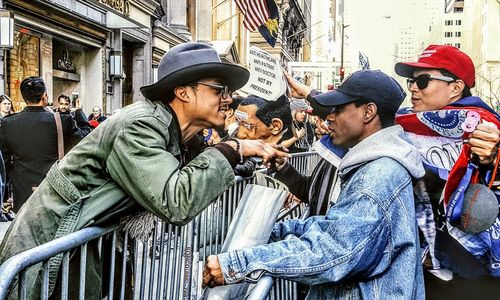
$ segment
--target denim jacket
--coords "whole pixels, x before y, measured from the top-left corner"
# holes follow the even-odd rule
[[[317,216],[302,220],[295,219],[276,224],[271,236],[272,243],[221,254],[218,257],[225,280],[229,284],[244,281],[254,281],[264,271],[276,277],[288,279],[310,285],[309,299],[425,299],[423,277],[417,228],[415,217],[412,183],[411,177],[422,177],[423,169],[416,149],[411,146],[405,141],[400,126],[393,126],[375,133],[351,149],[342,160],[339,167],[342,181],[340,194],[336,204],[330,208],[326,216]]]

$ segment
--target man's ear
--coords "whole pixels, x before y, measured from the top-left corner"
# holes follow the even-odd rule
[[[278,135],[283,129],[283,122],[281,119],[277,118],[272,118],[270,126],[272,136],[273,135]]]
[[[187,87],[183,86],[178,86],[174,88],[174,93],[175,97],[184,102],[189,102],[189,97],[187,89]]]
[[[48,94],[47,92],[44,92],[41,98],[41,102],[45,102],[43,103],[47,104],[49,103],[49,99]]]
[[[377,106],[373,103],[369,103],[365,105],[365,106],[363,114],[363,120],[365,123],[369,123],[377,114]]]
[[[465,83],[461,80],[459,79],[452,83],[453,87],[451,93],[451,97],[449,98],[455,98],[453,97],[459,96],[461,95],[465,87]]]
[[[231,108],[230,108],[226,111],[225,115],[226,113],[226,118],[229,118],[233,116],[234,114],[234,112],[235,110]]]

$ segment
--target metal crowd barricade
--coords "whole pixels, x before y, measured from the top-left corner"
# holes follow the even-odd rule
[[[79,299],[85,299],[85,276],[87,256],[87,247],[89,243],[97,242],[99,252],[102,256],[104,252],[109,251],[110,264],[107,285],[101,288],[107,299],[197,299],[202,296],[201,284],[204,261],[208,255],[219,253],[226,236],[230,224],[246,185],[253,182],[253,178],[238,178],[237,183],[225,192],[213,203],[191,222],[183,226],[177,226],[158,220],[148,240],[144,241],[131,239],[128,233],[116,226],[103,228],[97,227],[89,227],[18,254],[10,258],[0,266],[0,300],[6,299],[9,289],[16,281],[19,299],[25,299],[29,293],[26,289],[24,278],[29,268],[42,266],[41,276],[42,290],[41,299],[48,299],[48,260],[62,253],[63,257],[60,273],[60,295],[53,295],[62,299],[68,299],[70,258],[77,252],[80,260],[79,268]],[[252,292],[251,299],[297,299],[296,283],[284,280],[274,280],[269,277],[263,277]],[[320,157],[314,152],[293,154],[289,162],[303,174],[310,174]],[[296,204],[279,215],[280,220],[300,217],[305,205]]]

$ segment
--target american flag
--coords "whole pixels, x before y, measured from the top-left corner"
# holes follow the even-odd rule
[[[235,0],[237,5],[242,13],[245,17],[243,23],[246,28],[251,31],[257,31],[260,25],[266,23],[270,17],[270,13],[267,4],[267,0]]]
[[[363,52],[359,51],[359,66],[363,69],[370,69],[369,61],[368,58]]]

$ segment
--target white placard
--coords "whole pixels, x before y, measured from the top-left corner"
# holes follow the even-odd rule
[[[286,88],[284,85],[285,84],[284,77],[279,60],[275,58],[270,54],[256,47],[251,47],[249,53],[249,62],[250,78],[246,85],[241,89],[243,92],[257,96],[269,101],[275,101],[283,94]]]

